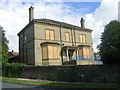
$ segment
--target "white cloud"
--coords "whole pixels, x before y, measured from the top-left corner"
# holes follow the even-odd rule
[[[35,13],[34,17],[37,18],[45,18],[46,15],[46,18],[62,21],[64,20],[64,22],[72,23],[73,24],[78,24],[79,22],[80,15],[75,17],[73,12],[71,11],[72,9],[70,8],[73,8],[69,6],[61,2],[62,3],[56,3],[56,2],[48,4],[47,4],[44,2],[40,3],[42,2],[32,3],[27,3],[23,5],[22,3],[18,2],[9,2],[5,1],[7,2],[2,2],[1,6],[0,7],[0,14],[1,12],[0,19],[1,20],[0,24],[4,29],[5,31],[6,29],[6,34],[7,38],[10,42],[9,43],[9,49],[12,50],[18,51],[18,38],[17,33],[24,28],[27,23],[28,23],[29,19],[28,15],[29,13],[28,9],[32,4],[34,7],[34,15]],[[68,13],[71,13],[69,16]],[[73,17],[74,15],[74,19]],[[74,23],[73,22],[74,20]]]
[[[88,14],[86,16],[86,25],[87,27],[92,29],[93,31],[93,42],[94,50],[97,51],[96,47],[99,43],[100,45],[100,40],[101,34],[104,30],[104,26],[110,22],[112,20],[117,20],[118,16],[118,1],[120,0],[103,0],[101,4],[96,10],[94,13]]]
[[[6,32],[7,39],[9,40],[9,46],[10,50],[13,50],[18,51],[18,40],[17,33],[27,24],[27,20],[26,15],[28,15],[24,12],[26,12],[24,8],[25,8],[27,7],[23,7],[20,3],[14,3],[8,2],[10,3],[4,4],[6,6],[1,6],[0,9],[0,22],[1,20],[0,24],[4,29]]]
[[[79,21],[82,16],[81,13],[81,12],[89,9],[85,8],[77,11],[82,11],[80,12],[79,13],[75,13],[73,10],[74,8],[63,3],[62,4],[62,0],[61,1],[60,3],[56,2],[49,4],[44,3],[46,2],[39,2],[36,0],[32,0],[35,2],[31,3],[25,3],[23,6],[23,0],[18,0],[19,1],[14,0],[13,2],[8,2],[8,0],[2,0],[1,4],[0,5],[0,24],[6,31],[7,37],[10,42],[9,46],[10,50],[14,49],[12,50],[18,51],[18,40],[17,33],[27,24],[29,20],[28,15],[28,9],[32,4],[34,7],[34,13],[35,18],[46,18],[44,17],[51,19],[62,21],[76,25],[79,25]],[[110,21],[116,19],[117,19],[117,4],[118,0],[103,0],[103,1],[100,6],[100,7],[97,8],[95,12],[88,14],[85,16],[86,20],[86,27],[92,29],[93,29],[93,38],[94,48],[96,52],[96,44],[97,46],[100,42],[100,36],[102,31],[103,33],[104,25],[106,24]],[[29,2],[25,0],[24,0],[24,1]]]

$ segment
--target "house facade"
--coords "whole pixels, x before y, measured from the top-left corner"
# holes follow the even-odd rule
[[[19,47],[20,61],[21,63],[25,63],[31,65],[63,65],[64,62],[74,60],[93,60],[94,58],[93,48],[92,37],[91,32],[92,34],[92,30],[84,28],[84,21],[82,17],[81,20],[81,27],[73,25],[63,22],[61,22],[49,19],[34,19],[33,12],[34,14],[34,11],[32,5],[29,9],[29,23],[18,33],[19,39]]]

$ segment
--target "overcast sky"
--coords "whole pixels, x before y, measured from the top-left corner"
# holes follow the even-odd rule
[[[17,33],[23,29],[21,28],[24,28],[26,24],[28,24],[29,19],[28,14],[28,10],[31,5],[34,7],[34,17],[35,19],[40,18],[44,18],[51,19],[68,23],[80,26],[80,19],[82,16],[85,20],[85,27],[93,30],[92,34],[93,42],[93,47],[95,52],[97,51],[96,47],[100,42],[100,38],[101,34],[104,30],[104,26],[110,22],[112,20],[117,20],[118,18],[118,1],[120,0],[84,0],[84,3],[83,0],[76,0],[76,3],[75,0],[0,0],[0,24],[4,29],[6,32],[6,36],[9,41],[9,51],[13,50],[18,52],[19,50],[18,51],[19,46]]]

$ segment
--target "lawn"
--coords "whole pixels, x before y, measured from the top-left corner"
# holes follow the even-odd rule
[[[0,80],[2,78],[2,81],[5,82],[15,83],[29,85],[41,86],[52,87],[62,88],[60,87],[65,88],[118,88],[118,85],[114,85],[102,84],[78,84],[80,85],[76,84],[66,83],[52,82],[40,81],[34,81],[20,80],[16,80],[16,78],[12,78],[1,77]]]

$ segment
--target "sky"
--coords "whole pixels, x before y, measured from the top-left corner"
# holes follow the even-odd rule
[[[112,20],[117,20],[118,18],[118,4],[119,0],[0,0],[0,24],[6,32],[6,36],[9,41],[9,51],[11,51],[13,50],[17,52],[19,51],[19,42],[17,34],[28,24],[29,20],[29,14],[28,10],[30,6],[33,6],[34,8],[34,17],[35,19],[42,18],[51,19],[64,22],[75,25],[80,26],[80,18],[82,18],[82,16],[85,20],[85,27],[93,30],[92,34],[93,44],[93,48],[96,53],[98,51],[96,47],[100,44],[100,38],[101,34],[104,30],[104,26],[110,22]]]

